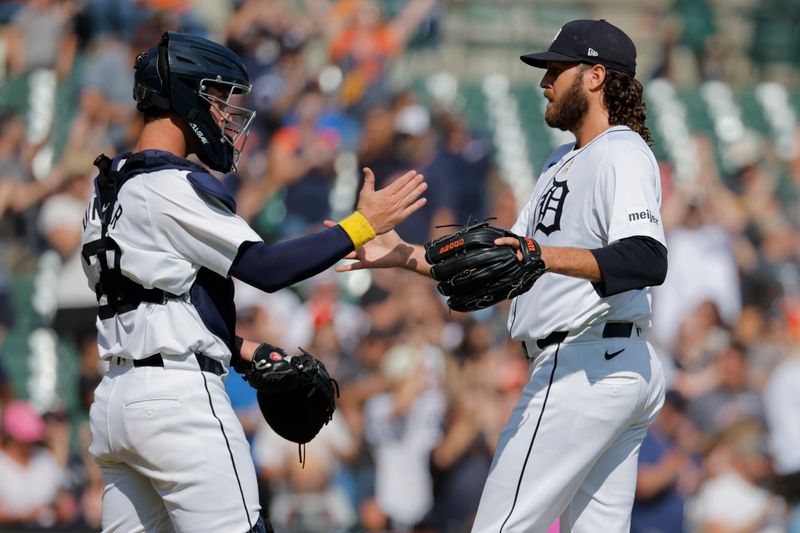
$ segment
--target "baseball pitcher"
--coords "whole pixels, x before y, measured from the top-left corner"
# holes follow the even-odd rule
[[[574,133],[576,142],[559,147],[547,160],[532,195],[509,233],[495,228],[493,244],[515,249],[519,266],[508,267],[508,254],[487,253],[485,224],[475,225],[423,247],[406,244],[392,231],[350,255],[358,261],[338,269],[343,271],[361,268],[401,267],[434,277],[453,310],[471,311],[512,297],[508,326],[511,336],[521,342],[531,362],[531,377],[500,436],[473,526],[474,533],[544,532],[560,516],[561,531],[622,533],[629,531],[640,443],[663,403],[664,379],[659,360],[646,340],[651,315],[649,287],[664,282],[668,258],[659,212],[661,197],[659,172],[646,125],[641,83],[635,79],[636,49],[625,32],[603,20],[575,20],[564,25],[546,52],[521,56],[524,63],[546,70],[540,86],[548,103],[545,115],[547,125]]]

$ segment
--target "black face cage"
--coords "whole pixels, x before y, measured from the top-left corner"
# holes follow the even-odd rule
[[[203,78],[200,83],[199,96],[210,103],[210,112],[220,128],[222,135],[219,141],[228,144],[233,148],[233,169],[235,170],[240,156],[244,149],[256,111],[231,103],[239,97],[250,92],[252,87],[225,81],[220,78],[213,79],[209,78]]]

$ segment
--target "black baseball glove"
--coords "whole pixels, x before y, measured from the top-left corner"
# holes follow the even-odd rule
[[[328,373],[324,365],[301,347],[302,355],[289,356],[282,348],[264,343],[257,348],[250,364],[244,363],[245,367],[243,376],[257,391],[258,404],[265,419],[272,429],[283,438],[303,445],[312,440],[326,423],[330,421],[335,409],[335,399],[339,396],[338,384]]]
[[[534,283],[546,270],[539,245],[532,238],[519,236],[508,231],[495,227],[485,222],[469,225],[454,233],[425,244],[425,259],[432,265],[430,271],[433,278],[439,282],[437,286],[440,293],[448,297],[447,304],[453,311],[468,312],[485,308],[528,291]],[[499,246],[493,242],[500,237],[510,237],[518,239],[523,258],[520,262],[513,247],[503,245]]]

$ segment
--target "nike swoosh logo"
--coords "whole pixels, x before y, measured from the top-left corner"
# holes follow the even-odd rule
[[[609,353],[607,350],[604,355],[606,360],[610,360],[612,359],[624,351],[625,350],[624,348],[615,352]]]

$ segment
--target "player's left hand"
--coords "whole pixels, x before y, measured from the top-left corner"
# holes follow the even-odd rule
[[[328,373],[323,363],[301,348],[302,354],[289,356],[280,348],[267,344],[262,344],[256,351],[253,358],[253,371],[248,382],[256,388],[259,407],[265,420],[276,433],[287,440],[301,444],[311,441],[326,423],[330,421],[335,409],[335,400],[338,395],[338,384]]]
[[[357,209],[367,220],[378,235],[388,232],[409,216],[425,205],[427,199],[419,197],[427,188],[423,175],[411,170],[380,190],[375,190],[375,176],[371,169],[364,168],[364,182],[359,197]]]
[[[518,261],[523,261],[524,258],[522,253],[519,239],[511,237],[500,237],[502,238],[495,239],[494,242],[497,246],[508,246],[515,250]]]
[[[268,392],[282,392],[297,387],[300,380],[298,371],[290,362],[290,357],[282,348],[266,343],[261,343],[253,354],[252,360],[243,377],[256,390]]]

